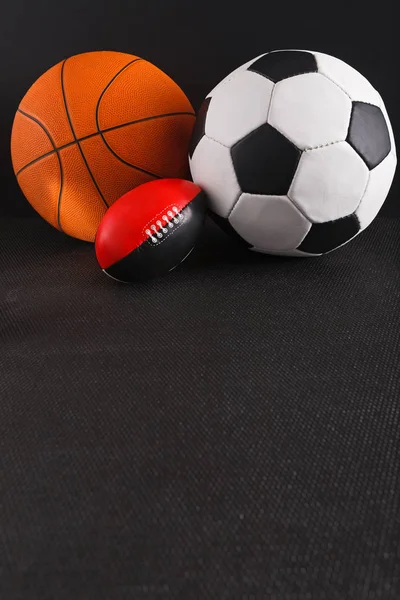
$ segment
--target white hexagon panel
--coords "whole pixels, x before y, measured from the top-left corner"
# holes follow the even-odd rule
[[[357,208],[360,203],[368,183],[369,173],[367,166],[361,158],[350,146],[346,141],[303,153],[295,176],[288,195],[298,208],[314,223],[322,223],[335,220],[352,214]]]
[[[237,142],[267,121],[273,87],[273,83],[267,79],[247,70],[239,72],[218,89],[211,99],[208,107],[207,118],[205,125],[205,135],[231,148]]]
[[[347,94],[352,101],[360,101],[379,106],[380,102],[380,96],[376,89],[371,84],[361,73],[343,61],[333,56],[318,52],[314,52],[318,67],[318,72],[326,77],[333,82]]]
[[[300,149],[308,149],[336,142],[346,140],[352,106],[350,98],[336,85],[318,73],[309,73],[285,79],[277,83],[274,92],[268,119],[268,123],[272,125]]]
[[[234,169],[231,157],[230,150],[226,147],[204,136],[197,145],[190,161],[190,165],[193,178],[197,183],[206,193],[209,199],[211,209],[218,215],[222,217],[226,217],[239,197],[241,192]]]
[[[310,230],[311,224],[286,196],[266,196],[247,194],[242,194],[229,216],[229,222],[237,233],[252,246],[263,252],[291,251],[297,248]]]

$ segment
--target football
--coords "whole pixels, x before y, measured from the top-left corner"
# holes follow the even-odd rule
[[[235,70],[210,92],[200,108],[191,143],[189,158],[193,181],[207,193],[211,214],[224,230],[233,234],[252,250],[266,253],[299,256],[319,256],[335,249],[350,241],[371,223],[381,208],[392,184],[397,162],[394,136],[386,108],[380,95],[364,76],[341,60],[323,53],[301,50],[278,50],[258,56]]]
[[[120,282],[127,283],[142,281],[166,274],[174,269],[187,258],[192,251],[201,233],[206,212],[206,206],[204,194],[200,188],[192,182],[179,179],[160,179],[138,186],[118,199],[106,212],[97,231],[95,241],[95,250],[98,263],[106,275]]]

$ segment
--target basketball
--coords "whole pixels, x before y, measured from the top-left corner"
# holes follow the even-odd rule
[[[11,141],[11,152],[14,171],[23,194],[40,216],[53,226],[68,235],[86,241],[93,242],[99,225],[107,209],[119,198],[129,191],[144,183],[164,178],[187,178],[189,173],[187,153],[196,115],[185,94],[173,80],[153,64],[136,56],[112,51],[98,51],[75,55],[53,66],[36,81],[22,99],[14,119]]]

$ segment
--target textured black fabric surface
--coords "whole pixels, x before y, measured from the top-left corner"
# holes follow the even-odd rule
[[[199,247],[186,263],[168,277],[132,287],[112,282],[97,268],[92,245],[65,238],[39,219],[0,220],[1,301],[0,306],[0,459],[1,463],[0,596],[3,600],[243,599],[303,600],[392,599],[399,598],[399,419],[400,221],[380,218],[349,245],[323,258],[301,260],[263,257],[239,248],[209,222]]]

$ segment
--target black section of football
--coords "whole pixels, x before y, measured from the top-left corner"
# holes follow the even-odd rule
[[[264,124],[234,145],[231,150],[231,154],[235,170],[241,190],[248,193],[267,195],[284,195],[288,192],[298,165],[301,153],[292,143],[269,124]]]
[[[325,223],[314,223],[298,249],[305,252],[313,254],[322,254],[331,251],[345,243],[359,233],[360,229],[359,221],[355,215],[351,215],[346,217]]]
[[[199,109],[191,139],[189,153],[191,159],[197,146],[205,134],[205,126],[206,118],[210,103],[211,98],[206,98]]]
[[[202,230],[206,212],[206,195],[201,191],[181,212],[184,221],[173,233],[159,242],[153,243],[150,238],[125,257],[105,270],[110,276],[122,282],[128,282],[141,281],[165,274],[181,263],[193,248]]]
[[[245,248],[252,248],[252,245],[242,238],[239,234],[233,227],[230,223],[228,219],[222,217],[210,211],[210,216],[214,221],[221,229],[223,231],[230,237],[236,241],[237,243]]]
[[[261,57],[250,66],[247,70],[255,72],[269,79],[274,82],[277,82],[290,77],[306,73],[317,72],[318,66],[314,55],[308,52],[300,51],[275,51],[267,54]]]
[[[361,102],[353,102],[352,111],[347,141],[363,159],[369,168],[372,169],[379,165],[390,152],[391,148],[390,136],[384,115],[379,107],[369,104]]]

